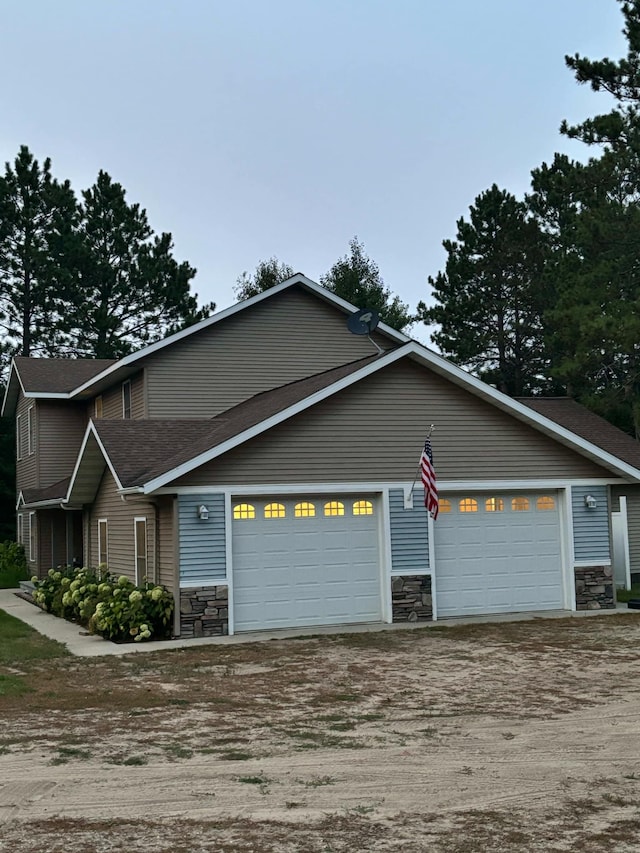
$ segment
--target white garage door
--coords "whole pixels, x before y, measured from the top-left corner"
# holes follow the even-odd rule
[[[564,605],[561,558],[559,508],[557,491],[537,494],[453,495],[443,497],[440,513],[434,524],[437,609],[439,618],[452,616],[562,609]]]
[[[234,631],[343,624],[381,620],[381,593],[378,524],[378,505],[374,497],[315,497],[257,499],[245,498],[233,500],[233,575]]]

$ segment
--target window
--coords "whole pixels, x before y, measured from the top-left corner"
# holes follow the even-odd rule
[[[255,519],[256,515],[255,508],[252,504],[242,503],[233,507],[233,518],[236,520]]]
[[[18,544],[24,545],[24,530],[23,526],[24,518],[22,513],[19,513],[17,517],[17,540]]]
[[[511,502],[512,511],[517,512],[523,512],[529,510],[529,500],[525,497],[514,497]]]
[[[22,424],[22,416],[18,415],[16,419],[16,456],[17,460],[21,460],[23,455],[23,447]]]
[[[146,518],[134,518],[135,571],[135,577],[136,585],[142,584],[145,580],[147,576],[147,545]]]
[[[359,501],[355,501],[353,505],[353,515],[373,515],[373,506],[372,502],[365,500],[361,500]]]
[[[278,503],[270,503],[265,506],[264,513],[264,518],[285,518],[285,505]]]
[[[130,419],[132,415],[131,410],[131,382],[128,380],[122,383],[122,403],[123,419]]]
[[[103,417],[103,399],[101,395],[100,395],[95,398],[94,409],[94,414],[95,418],[100,419]]]
[[[312,503],[303,501],[295,505],[294,510],[294,516],[298,518],[307,517],[315,517],[316,513],[315,505]]]
[[[549,496],[539,496],[536,501],[536,506],[537,510],[542,511],[550,511],[555,509],[555,501],[553,497]]]
[[[29,560],[34,563],[36,559],[36,512],[29,512]]]
[[[461,513],[474,513],[478,511],[478,505],[476,500],[471,498],[465,498],[460,500],[459,505],[459,509]]]
[[[452,509],[451,503],[448,499],[440,498],[439,501],[439,513],[450,513]]]
[[[27,416],[28,420],[27,434],[28,432],[28,454],[31,455],[35,453],[36,446],[35,437],[35,414],[34,407],[33,405],[28,408]]]
[[[98,565],[103,564],[108,565],[108,528],[107,519],[98,519]]]
[[[491,497],[486,499],[485,504],[485,510],[488,512],[502,512],[504,509],[504,502],[502,498]]]
[[[345,512],[344,503],[337,501],[330,501],[324,504],[324,516],[344,516]]]

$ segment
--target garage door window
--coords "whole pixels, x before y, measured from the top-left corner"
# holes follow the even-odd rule
[[[233,509],[233,518],[236,520],[240,520],[255,519],[256,515],[255,508],[253,505],[246,503],[240,503],[242,504],[235,505]]]
[[[511,502],[512,511],[517,512],[524,512],[529,511],[530,506],[528,498],[524,497],[514,497]]]
[[[536,499],[536,506],[537,510],[542,511],[551,511],[555,509],[555,501],[553,497],[547,496],[542,496]]]
[[[324,504],[324,516],[344,516],[345,512],[344,503],[337,501],[330,501]]]
[[[299,518],[315,517],[316,513],[315,505],[310,502],[301,502],[296,504],[294,508],[294,517]]]
[[[353,515],[373,515],[373,506],[372,502],[364,500],[354,502],[353,507]]]
[[[478,511],[478,504],[476,500],[472,498],[465,498],[460,500],[459,505],[459,509],[461,513],[474,513]]]
[[[452,510],[451,502],[447,499],[441,498],[439,501],[439,513],[450,513]]]
[[[504,502],[502,498],[491,497],[485,500],[485,510],[488,512],[500,512],[504,511]]]
[[[264,511],[264,517],[273,519],[276,518],[284,518],[286,514],[284,505],[279,503],[270,503],[265,506]]]

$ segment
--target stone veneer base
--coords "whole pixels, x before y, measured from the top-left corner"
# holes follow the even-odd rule
[[[430,576],[394,576],[391,580],[392,604],[392,622],[408,622],[431,621],[433,614]]]
[[[180,637],[186,638],[219,636],[228,635],[228,588],[226,584],[217,586],[180,589]]]
[[[615,603],[612,576],[613,571],[611,566],[594,566],[590,567],[575,567],[576,610],[594,610],[615,608]]]

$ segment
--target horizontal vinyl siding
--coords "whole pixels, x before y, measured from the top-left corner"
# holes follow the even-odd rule
[[[226,576],[226,548],[224,495],[200,494],[179,497],[180,587],[193,587],[202,585],[212,580],[224,580]],[[198,507],[202,504],[206,505],[209,511],[209,517],[206,521],[198,518]]]
[[[102,393],[103,404],[103,413],[102,417],[105,419],[122,419],[123,415],[122,392],[122,382],[119,382]],[[131,397],[132,419],[140,419],[146,416],[146,412],[144,386],[144,373],[141,371],[130,378],[131,386]],[[91,415],[94,416],[95,408],[94,402],[91,403]]]
[[[341,311],[296,287],[271,298],[151,356],[146,363],[150,418],[167,418],[211,417],[260,392],[375,353],[374,347],[367,339],[347,332],[346,317]],[[383,348],[392,346],[388,339],[376,335]]]
[[[608,490],[606,486],[581,487],[573,486],[572,491],[572,502],[574,549],[575,560],[582,562],[588,561],[596,564],[600,561],[610,561],[610,542],[608,496]],[[590,495],[596,498],[597,506],[596,510],[586,508],[584,500],[586,495]]]
[[[66,561],[66,535],[67,513],[63,510],[38,510],[38,528],[40,532],[38,547],[39,553],[39,563],[44,573],[50,568],[64,565]]]
[[[422,490],[415,490],[413,497],[413,509],[407,510],[404,506],[404,492],[400,489],[394,489],[389,491],[389,502],[391,537],[392,572],[398,574],[410,574],[426,571],[429,567],[428,517],[422,498]]]
[[[38,447],[40,475],[39,486],[43,488],[71,475],[73,471],[86,429],[87,417],[85,404],[67,402],[59,403],[43,400],[38,403]]]
[[[125,575],[135,582],[134,517],[147,517],[147,573],[150,580],[154,580],[156,560],[155,537],[155,506],[148,501],[128,498],[125,502],[118,493],[113,477],[107,468],[104,474],[90,513],[90,554],[87,562],[95,568],[97,564],[98,554],[98,519],[107,519],[108,541],[108,568],[111,573],[117,575]]]
[[[619,497],[622,495],[627,497],[627,516],[629,543],[630,569],[632,573],[640,573],[640,486],[634,485],[622,485],[612,487],[612,507],[613,511],[619,510]]]
[[[175,559],[173,523],[173,507],[174,497],[168,496],[159,499],[158,514],[158,574],[157,581],[173,591],[175,576]]]
[[[435,471],[440,480],[464,480],[611,477],[608,472],[546,436],[410,360],[402,359],[260,436],[176,481],[176,485],[201,485],[303,482],[413,481],[428,424],[436,424],[433,439]]]
[[[28,440],[28,408],[33,405],[32,417],[36,417],[36,452],[37,450],[37,403],[32,399],[26,398],[20,393],[15,416],[21,415],[21,422],[20,426],[22,438],[22,460],[16,460],[16,480],[17,490],[28,488],[37,488],[39,484],[38,479],[38,453],[29,455]]]

